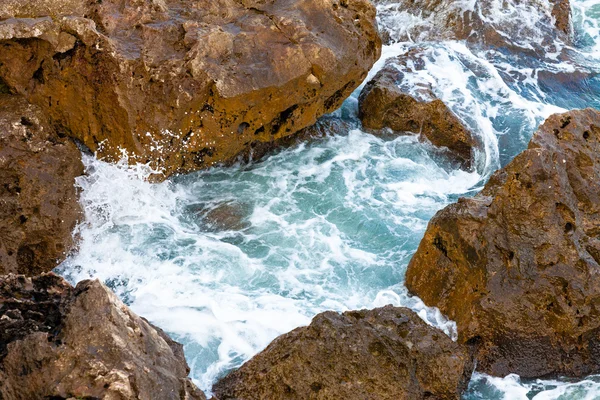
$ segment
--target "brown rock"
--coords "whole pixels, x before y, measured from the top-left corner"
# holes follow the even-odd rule
[[[86,2],[79,0],[38,0],[34,1],[14,0],[0,0],[0,19],[21,18],[44,16],[58,17],[62,16],[75,15],[83,16],[86,9]]]
[[[0,276],[0,398],[12,400],[54,398],[143,399],[206,399],[187,377],[189,371],[183,356],[182,346],[172,340],[164,333],[130,311],[108,288],[98,281],[82,281],[74,289],[61,278],[50,273],[30,278],[14,275]]]
[[[556,28],[567,35],[572,35],[571,12],[570,0],[550,0],[553,7],[551,15],[555,18],[555,24]]]
[[[494,174],[481,193],[470,199],[462,199],[437,213],[430,223],[423,239],[407,270],[405,285],[428,305],[436,306],[458,325],[459,341],[477,346],[477,368],[485,373],[502,376],[513,372],[527,378],[554,375],[582,376],[600,371],[600,114],[593,108],[550,116],[533,137],[528,148],[503,169]]]
[[[379,55],[381,45],[375,21],[375,10],[368,0],[269,0],[265,1],[237,0],[107,0],[95,2],[64,0],[57,2],[44,1],[38,6],[24,7],[14,0],[0,0],[0,7],[21,18],[0,20],[0,76],[8,86],[42,108],[67,134],[79,139],[99,155],[113,160],[122,157],[121,149],[127,150],[134,161],[151,162],[154,167],[163,167],[166,175],[193,170],[233,159],[253,142],[270,142],[294,133],[314,123],[319,115],[335,110],[360,83]]]
[[[324,116],[318,120],[315,124],[305,128],[291,135],[269,142],[254,141],[232,161],[246,163],[263,158],[267,155],[277,153],[275,152],[305,143],[314,142],[327,136],[339,133],[347,133],[352,129],[357,128],[353,124],[344,119],[330,116]]]
[[[405,75],[392,64],[397,63],[404,63],[412,57],[410,53],[390,60],[383,69],[378,72],[373,79],[366,84],[359,97],[359,117],[364,127],[368,129],[378,130],[389,128],[395,131],[419,133],[425,137],[435,146],[449,148],[452,157],[456,159],[463,168],[471,168],[473,147],[477,144],[474,137],[453,112],[428,88],[419,88],[417,94],[410,94],[400,86]]]
[[[400,41],[416,41],[464,40],[472,44],[480,44],[523,52],[536,51],[543,55],[541,47],[551,46],[557,39],[569,44],[571,40],[571,13],[569,0],[552,0],[548,2],[533,0],[517,0],[503,3],[497,0],[479,0],[473,4],[472,10],[466,3],[450,0],[373,0],[377,5],[384,38],[387,44]],[[405,13],[421,23],[412,22],[409,26],[400,25],[397,19],[399,13]],[[546,10],[546,4],[551,7]],[[407,21],[406,16],[402,22]]]
[[[249,213],[248,206],[242,203],[231,201],[227,201],[202,209],[196,210],[196,215],[200,220],[200,224],[204,230],[213,231],[235,230],[239,231],[249,227],[250,225],[247,219]]]
[[[345,400],[362,399],[393,400],[440,399],[459,399],[461,391],[466,387],[474,366],[466,348],[455,343],[441,331],[428,325],[409,309],[387,306],[372,310],[352,311],[342,314],[327,312],[317,315],[309,326],[296,329],[275,339],[268,347],[237,370],[224,378],[213,387],[215,400],[238,399],[248,400],[257,399],[336,399]]]
[[[0,94],[0,274],[15,272],[31,275],[52,270],[63,259],[73,244],[72,232],[81,214],[74,178],[84,172],[80,152],[72,142],[58,136],[39,108],[28,104],[22,97],[5,94]]]

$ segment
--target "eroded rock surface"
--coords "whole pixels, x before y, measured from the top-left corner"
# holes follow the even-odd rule
[[[354,123],[347,120],[329,115],[319,119],[316,123],[301,130],[291,135],[285,136],[271,142],[266,142],[254,141],[242,152],[238,156],[234,161],[244,163],[259,160],[268,155],[273,155],[279,151],[303,144],[315,142],[326,137],[326,136],[341,132],[348,132],[352,129],[357,128]]]
[[[389,60],[384,68],[377,73],[374,78],[365,85],[359,97],[359,116],[364,127],[373,130],[381,130],[387,127],[395,131],[419,133],[429,140],[434,146],[445,147],[450,151],[452,157],[464,168],[470,168],[473,160],[473,149],[477,143],[472,134],[452,111],[438,98],[429,87],[407,87],[401,84],[405,75],[394,66],[400,62],[406,66],[407,62],[413,63],[412,52]]]
[[[30,278],[20,275],[0,276],[0,399],[23,400],[50,398],[145,399],[206,399],[187,377],[189,370],[183,356],[182,346],[169,338],[166,334],[133,313],[105,286],[98,281],[82,281],[74,289],[61,278],[51,273]]]
[[[59,137],[39,108],[29,104],[22,97],[0,92],[0,275],[11,272],[31,275],[49,271],[62,261],[73,244],[72,232],[81,215],[81,211],[75,186],[75,178],[83,173],[81,155],[74,143],[67,139]]]
[[[504,168],[494,174],[481,193],[470,199],[462,199],[437,213],[430,223],[423,239],[407,270],[406,286],[428,305],[439,307],[442,312],[458,324],[459,342],[473,344],[477,349],[477,370],[499,376],[514,372],[524,377],[537,377],[553,375],[581,376],[600,371],[600,111],[586,109],[550,116],[534,135],[528,148]]]
[[[459,399],[461,390],[465,389],[473,368],[472,360],[466,348],[454,342],[442,332],[428,325],[409,309],[387,306],[369,311],[352,311],[341,314],[328,312],[317,315],[309,326],[299,328],[277,338],[263,351],[234,372],[225,377],[213,387],[215,400],[238,399],[342,399],[405,400],[428,399]]]
[[[294,133],[314,123],[319,115],[335,110],[361,82],[380,53],[381,44],[375,21],[375,9],[368,0],[272,0],[262,1],[218,0],[108,0],[93,2],[81,0],[42,1],[28,4],[13,0],[0,1],[0,56],[0,77],[8,87],[42,108],[65,133],[79,139],[100,156],[113,160],[122,157],[121,148],[129,151],[132,161],[151,162],[154,167],[164,168],[165,174],[189,171],[232,159],[254,142],[270,142]]]

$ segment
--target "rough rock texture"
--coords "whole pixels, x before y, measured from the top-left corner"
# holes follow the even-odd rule
[[[302,144],[314,142],[327,136],[342,132],[348,132],[352,129],[356,128],[355,124],[351,123],[344,119],[328,115],[319,119],[315,124],[305,128],[295,133],[270,142],[264,142],[256,141],[252,143],[232,161],[245,163],[253,161],[259,160],[267,155],[271,155],[281,150]]]
[[[72,232],[81,213],[75,186],[75,177],[84,173],[80,153],[74,143],[58,136],[38,107],[28,104],[23,98],[4,93],[0,95],[0,274],[15,272],[31,275],[52,270],[62,260],[73,244]]]
[[[442,399],[459,399],[461,390],[465,389],[473,368],[472,360],[466,348],[454,342],[442,332],[428,325],[409,309],[387,306],[369,311],[352,311],[342,314],[327,312],[317,315],[309,326],[296,329],[275,339],[266,349],[241,367],[218,382],[213,388],[215,400],[238,399],[250,400],[255,399],[336,399],[345,400],[362,399],[393,400]]]
[[[448,148],[452,156],[465,168],[470,168],[473,156],[472,151],[477,142],[471,133],[451,110],[427,87],[414,88],[416,87],[405,88],[401,87],[405,75],[394,66],[398,63],[406,63],[411,57],[410,53],[389,60],[384,68],[377,73],[374,78],[365,85],[359,97],[359,116],[364,127],[369,129],[380,130],[384,128],[389,128],[395,131],[401,131],[419,133],[425,137],[435,146]]]
[[[409,41],[464,40],[472,44],[483,44],[488,46],[506,48],[517,51],[535,51],[543,56],[543,47],[553,46],[555,39],[570,44],[572,33],[570,0],[479,0],[473,3],[450,0],[373,0],[378,7],[378,16],[385,42]]]
[[[83,281],[74,288],[54,274],[45,274],[31,278],[20,275],[0,276],[0,398],[8,400],[53,398],[142,399],[206,399],[187,377],[188,371],[181,345],[173,341],[164,333],[133,313],[105,286],[98,281]]]
[[[457,323],[460,342],[477,346],[477,369],[490,374],[502,376],[513,372],[525,377],[556,375],[583,376],[600,370],[600,112],[591,108],[550,116],[532,139],[528,148],[503,169],[494,174],[481,193],[470,199],[462,199],[437,213],[430,223],[423,239],[407,270],[405,285],[428,305],[435,306]]]
[[[571,11],[570,0],[551,0],[550,3],[552,6],[552,10],[551,14],[555,20],[555,24],[556,28],[567,35],[572,35]]]
[[[163,167],[166,174],[189,171],[232,159],[254,142],[269,142],[291,134],[314,123],[318,116],[336,109],[360,83],[380,53],[381,44],[375,21],[375,9],[368,0],[199,0],[107,0],[91,2],[80,0],[43,1],[33,4],[12,0],[0,0],[0,35],[0,77],[8,87],[42,108],[65,133],[79,139],[101,157],[121,158],[121,147],[129,152],[133,161],[152,162],[154,167]]]

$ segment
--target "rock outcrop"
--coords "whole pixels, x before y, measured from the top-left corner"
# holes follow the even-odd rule
[[[172,340],[160,330],[131,312],[108,288],[98,281],[83,281],[74,288],[59,277],[50,273],[30,278],[20,275],[0,276],[0,398],[13,400],[85,398],[112,399],[200,400],[206,398],[187,377],[189,371],[183,355],[182,346]]]
[[[473,345],[477,350],[477,369],[488,374],[503,376],[509,373],[516,373],[526,378],[556,375],[581,376],[600,371],[600,114],[592,108],[550,116],[534,135],[527,149],[492,177],[481,193],[470,199],[462,199],[437,213],[430,223],[423,239],[407,270],[406,284],[410,292],[418,296],[428,305],[437,307],[458,325],[459,342]]]
[[[0,95],[0,274],[15,272],[31,275],[52,270],[63,259],[73,244],[72,232],[81,214],[74,178],[84,173],[79,150],[70,140],[58,136],[39,108],[29,104],[21,97],[5,93]]]
[[[521,52],[535,51],[543,56],[543,48],[553,47],[556,40],[569,44],[572,38],[571,10],[569,0],[510,0],[506,1],[492,0],[479,0],[471,4],[464,2],[449,0],[373,0],[378,6],[379,18],[382,29],[382,35],[387,43],[402,41],[414,41],[465,40],[469,43],[510,49]]]
[[[411,52],[406,54],[389,60],[384,68],[377,73],[374,78],[365,85],[359,97],[359,117],[364,127],[371,130],[380,130],[387,128],[401,132],[411,132],[421,134],[435,146],[447,148],[450,152],[450,156],[464,168],[470,168],[473,160],[473,149],[477,144],[472,134],[452,111],[427,87],[407,88],[402,86],[404,75],[394,64],[402,63],[406,65],[407,60],[411,60]]]
[[[327,312],[317,315],[309,326],[296,329],[275,339],[265,350],[217,383],[213,388],[215,400],[237,399],[336,399],[345,400],[362,399],[393,400],[442,399],[459,399],[461,390],[465,389],[473,368],[472,360],[466,347],[457,344],[439,330],[428,325],[409,309],[387,306],[379,309],[347,312],[342,314]]]
[[[131,161],[148,162],[168,174],[190,171],[233,159],[254,142],[270,142],[294,133],[314,123],[317,117],[334,110],[360,83],[379,56],[381,45],[375,20],[375,9],[368,0],[269,0],[265,1],[243,0],[106,0],[93,2],[74,0],[27,2],[0,0],[0,78],[6,86],[40,107],[65,134],[77,138],[100,156],[110,160],[121,158],[123,149],[129,153]]]

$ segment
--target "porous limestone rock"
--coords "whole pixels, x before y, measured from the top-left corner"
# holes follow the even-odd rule
[[[51,273],[30,278],[20,275],[0,275],[0,399],[13,400],[85,398],[134,400],[141,399],[164,400],[205,400],[204,394],[196,388],[187,376],[189,372],[181,345],[173,341],[163,332],[135,314],[126,306],[104,285],[98,281],[82,281],[74,288],[61,278]]]
[[[164,171],[164,175],[194,170],[233,159],[255,142],[271,142],[294,133],[314,123],[320,115],[335,110],[361,82],[380,54],[381,45],[375,20],[375,7],[367,0],[199,0],[106,0],[100,1],[74,0],[27,2],[0,0],[0,65],[0,77],[7,86],[43,109],[64,134],[77,138],[101,157],[111,160],[120,159],[127,150],[131,162],[148,162]]]
[[[58,135],[39,108],[28,103],[22,97],[0,92],[0,274],[17,273],[32,275],[52,270],[64,258],[74,244],[72,232],[82,214],[75,185],[75,178],[83,173],[81,154],[73,142]]]
[[[364,87],[359,97],[359,117],[364,127],[375,133],[380,132],[386,128],[399,132],[410,132],[420,134],[437,147],[444,147],[449,150],[451,158],[462,167],[467,169],[471,167],[477,142],[472,134],[459,119],[433,92],[430,87],[420,87],[403,85],[404,75],[395,65],[401,64],[408,68],[408,64],[413,65],[418,58],[413,57],[420,50],[416,48],[405,54],[388,60],[386,64]]]
[[[515,373],[527,378],[550,376],[583,376],[600,371],[600,111],[585,109],[550,116],[534,135],[528,148],[504,168],[494,174],[481,193],[470,199],[462,199],[437,213],[430,222],[419,248],[409,264],[406,276],[406,284],[410,292],[420,297],[427,305],[435,306],[457,323],[459,342],[473,345],[477,352],[477,370],[499,376]]]
[[[330,311],[317,315],[309,326],[298,328],[277,338],[262,352],[217,383],[213,388],[214,400],[242,399],[247,400],[269,399],[274,400],[284,399],[377,400],[459,399],[461,393],[466,387],[473,369],[472,358],[467,348],[454,342],[441,331],[428,325],[409,309],[388,306],[372,310],[351,311],[340,314]]]

